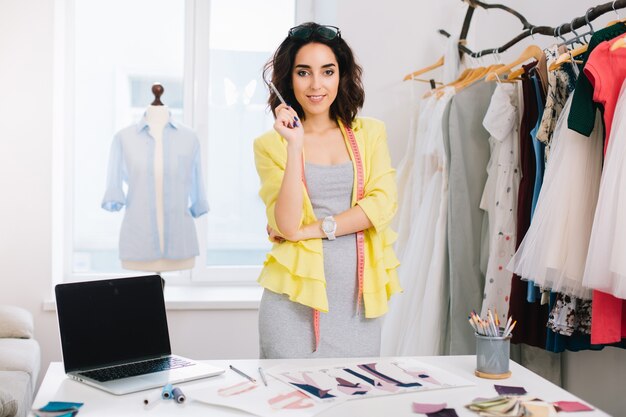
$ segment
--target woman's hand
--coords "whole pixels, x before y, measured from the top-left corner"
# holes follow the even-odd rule
[[[281,236],[273,229],[268,225],[267,224],[266,229],[269,238],[271,242],[276,243],[283,243],[286,239]]]
[[[266,226],[266,230],[270,240],[275,243],[282,243],[286,241],[296,242],[316,238],[324,238],[323,233],[321,230],[321,224],[320,220],[310,224],[305,225],[298,230],[293,236],[284,236],[280,235],[277,231],[273,229],[268,225]]]
[[[283,104],[280,104],[275,110],[276,120],[275,118],[274,128],[278,133],[288,141],[289,145],[293,145],[301,149],[303,145],[304,130],[296,112],[293,108]]]

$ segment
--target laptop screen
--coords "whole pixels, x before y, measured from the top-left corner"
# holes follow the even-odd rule
[[[66,372],[156,357],[171,353],[163,293],[163,279],[157,275],[75,283],[58,284],[55,288],[57,309],[63,357]]]

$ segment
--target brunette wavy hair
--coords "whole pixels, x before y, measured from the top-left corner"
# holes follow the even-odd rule
[[[321,25],[313,22],[308,22],[298,26],[311,28],[311,35],[305,39],[289,36],[282,42],[272,57],[265,65],[263,71],[264,80],[268,80],[270,72],[272,82],[286,101],[297,113],[301,120],[305,120],[305,115],[301,106],[296,100],[292,85],[292,73],[296,55],[300,48],[309,43],[318,43],[326,45],[332,50],[338,63],[340,77],[337,97],[330,107],[330,118],[339,119],[349,127],[364,103],[364,91],[361,79],[362,69],[355,59],[352,51],[345,41],[339,35],[329,41],[317,32]],[[270,87],[270,94],[267,102],[272,112],[281,102]]]

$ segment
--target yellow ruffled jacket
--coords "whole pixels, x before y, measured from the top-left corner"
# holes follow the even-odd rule
[[[391,165],[384,122],[369,118],[356,118],[351,127],[356,139],[364,166],[364,198],[356,202],[356,179],[352,195],[352,206],[358,203],[374,226],[364,231],[365,243],[365,264],[363,282],[363,296],[366,318],[379,317],[388,311],[388,300],[392,294],[402,291],[398,281],[396,269],[399,263],[392,246],[398,235],[388,226],[397,210],[397,186],[395,180],[395,171]],[[274,245],[268,254],[258,280],[263,287],[280,294],[287,294],[291,300],[324,312],[328,311],[322,240],[317,238],[298,242],[287,241]],[[260,196],[265,203],[268,223],[273,229],[278,230],[275,217],[275,207],[282,181],[287,159],[287,141],[272,129],[254,141],[255,165],[261,181]],[[317,221],[310,200],[303,183],[304,204],[301,225]],[[355,180],[357,175],[354,159],[343,124],[339,123],[354,166]]]

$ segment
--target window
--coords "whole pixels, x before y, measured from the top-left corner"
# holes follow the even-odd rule
[[[70,272],[91,274],[106,273],[118,273],[122,271],[117,252],[118,238],[123,214],[106,212],[100,208],[106,177],[106,170],[109,151],[114,132],[138,120],[146,106],[152,101],[150,87],[153,81],[162,81],[168,98],[176,97],[170,106],[175,117],[183,123],[182,89],[184,74],[185,7],[183,1],[157,0],[112,0],[107,2],[91,1],[74,1],[74,31],[70,35],[74,44],[73,65],[74,81],[73,90],[73,133],[72,214],[73,258]]]
[[[254,166],[252,143],[255,137],[273,126],[273,117],[267,113],[267,93],[261,77],[261,69],[286,34],[285,29],[294,25],[295,5],[292,0],[279,0],[265,1],[245,0],[231,1],[212,1],[209,40],[209,86],[207,166],[211,167],[207,182],[208,195],[212,215],[208,216],[207,241],[207,265],[261,265],[270,246],[264,232],[266,223],[264,205],[258,197],[259,182]],[[279,24],[267,24],[273,20]]]
[[[63,158],[66,166],[62,181],[65,203],[62,226],[64,260],[63,279],[70,280],[125,273],[118,258],[118,238],[124,212],[111,213],[99,208],[105,185],[109,149],[114,133],[138,121],[152,100],[151,87],[155,81],[164,85],[163,103],[169,107],[174,119],[191,127],[197,132],[203,151],[203,168],[210,212],[196,221],[201,253],[191,274],[175,274],[177,279],[197,281],[244,281],[255,279],[269,245],[266,238],[264,207],[257,194],[259,185],[254,166],[252,146],[253,139],[272,127],[273,120],[266,107],[267,92],[261,78],[262,67],[296,21],[297,6],[299,16],[305,17],[310,6],[303,6],[304,0],[217,0],[205,1],[183,0],[110,0],[106,2],[91,0],[66,0],[65,18],[66,22],[63,44],[65,73],[64,105],[65,121],[63,134],[66,148]]]

